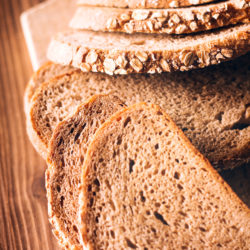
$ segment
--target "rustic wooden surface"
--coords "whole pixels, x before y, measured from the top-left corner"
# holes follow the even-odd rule
[[[59,249],[55,239],[52,234],[47,215],[46,195],[44,185],[44,180],[45,162],[40,158],[31,145],[26,134],[23,107],[23,95],[25,86],[29,78],[32,73],[32,69],[22,32],[19,17],[22,12],[40,2],[39,0],[0,0],[0,250],[29,249]]]
[[[51,228],[48,222],[47,212],[46,195],[44,185],[44,173],[46,166],[44,161],[40,158],[31,145],[26,134],[25,127],[25,119],[23,109],[23,95],[25,86],[32,72],[31,65],[21,29],[19,18],[21,12],[34,5],[40,0],[0,0],[0,250],[27,249],[59,249],[54,237],[51,232]],[[247,204],[250,205],[250,174],[249,167],[245,166],[234,171],[227,171],[222,174],[225,179],[230,183],[232,187]]]

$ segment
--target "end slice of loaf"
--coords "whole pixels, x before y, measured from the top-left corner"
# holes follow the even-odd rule
[[[30,103],[33,95],[38,86],[44,82],[58,75],[71,72],[71,71],[75,70],[73,67],[60,65],[61,64],[55,64],[51,62],[47,62],[39,68],[39,70],[34,73],[31,78],[28,84],[27,85],[24,96],[24,110],[27,115],[29,111],[29,109]]]
[[[57,123],[61,121],[79,105],[94,94],[114,92],[118,96],[128,105],[142,101],[159,104],[172,118],[192,142],[210,161],[218,169],[224,169],[233,168],[249,161],[250,149],[250,119],[249,115],[250,95],[250,71],[248,55],[233,62],[201,70],[181,73],[146,75],[109,76],[104,74],[75,72],[61,76],[42,84],[35,92],[27,119],[29,125],[28,133],[34,146],[46,160],[48,144]]]
[[[103,124],[96,133],[88,149],[83,168],[81,196],[81,232],[84,245],[90,249],[194,249],[248,249],[250,244],[250,211],[238,198],[203,156],[198,152],[165,112],[157,106],[141,103],[119,111]]]
[[[178,34],[182,34],[193,33],[227,26],[238,23],[249,23],[250,15],[250,4],[240,0],[230,0],[225,2],[221,2],[209,5],[186,8],[164,9],[132,9],[116,8],[94,7],[84,6],[78,7],[70,23],[70,27],[76,29],[82,29],[100,31],[116,32],[135,33],[155,33]]]
[[[206,3],[214,2],[217,0],[156,0],[158,1],[152,0],[93,0],[78,0],[78,5],[102,6],[108,7],[129,8],[157,8],[155,9],[162,8],[169,8],[184,7],[189,6],[198,5]]]
[[[50,147],[47,161],[48,167],[46,174],[46,185],[48,201],[48,210],[51,224],[53,225],[54,233],[63,247],[73,249],[82,249],[79,238],[78,215],[78,206],[79,187],[81,184],[81,169],[89,143],[98,127],[110,116],[124,106],[121,100],[115,96],[101,95],[91,97],[86,103],[79,106],[74,114],[59,124],[56,128],[50,143]]]

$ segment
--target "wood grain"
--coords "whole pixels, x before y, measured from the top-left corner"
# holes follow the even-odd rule
[[[59,249],[55,239],[51,232],[51,228],[48,222],[46,195],[44,185],[44,174],[46,166],[44,161],[40,158],[31,145],[26,134],[25,123],[25,119],[23,109],[23,95],[25,86],[32,72],[28,54],[21,29],[19,18],[21,12],[34,5],[40,1],[36,0],[1,0],[0,3],[0,250],[19,249]],[[223,177],[228,181],[239,196],[250,206],[250,166],[244,166],[234,171],[229,171],[222,173]]]
[[[24,114],[23,109],[23,95],[25,86],[32,72],[32,70],[22,32],[19,19],[21,12],[38,3],[38,0],[1,0],[0,3],[0,181],[0,249],[59,249],[48,222],[46,195],[44,185],[44,180],[45,162],[37,155],[30,143],[26,135]]]

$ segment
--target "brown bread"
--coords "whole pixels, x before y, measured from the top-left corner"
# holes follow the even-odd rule
[[[82,249],[79,238],[78,211],[79,203],[78,205],[79,187],[81,184],[81,167],[83,163],[85,153],[92,138],[95,132],[102,123],[114,113],[125,106],[116,96],[98,95],[91,98],[85,103],[79,106],[74,114],[59,124],[56,128],[50,143],[49,153],[47,161],[48,165],[48,169],[46,173],[46,184],[48,203],[48,209],[50,221],[53,226],[53,231],[59,242],[63,247],[71,249]]]
[[[203,6],[199,6],[187,8],[163,9],[135,9],[113,8],[82,6],[77,9],[70,23],[70,27],[77,29],[83,29],[99,31],[135,33],[154,33],[177,34],[182,34],[193,33],[217,28],[239,23],[249,23],[250,15],[250,3],[244,0],[231,0]]]
[[[250,243],[250,211],[238,198],[203,156],[198,152],[165,112],[156,105],[141,103],[119,111],[103,124],[96,133],[88,149],[83,167],[81,195],[81,226],[82,240],[86,249],[243,249],[248,250]]]
[[[94,73],[82,73],[76,72],[62,76],[43,84],[36,90],[27,120],[29,125],[28,130],[32,143],[46,160],[48,143],[58,122],[63,120],[68,114],[74,111],[75,107],[86,100],[94,94],[105,93],[112,91],[128,104],[132,104],[140,101],[153,102],[160,105],[172,118],[196,147],[209,159],[213,166],[219,169],[233,168],[249,161],[250,149],[250,106],[250,83],[249,79],[250,75],[248,55],[237,60],[218,66],[197,71],[157,75],[132,75],[111,77],[107,75]]]

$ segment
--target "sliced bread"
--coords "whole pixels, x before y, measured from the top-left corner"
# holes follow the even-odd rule
[[[232,59],[240,55],[247,53],[250,49],[250,24],[236,26],[229,28],[225,28],[214,31],[208,31],[200,34],[181,36],[173,36],[161,34],[139,34],[111,33],[88,31],[78,31],[76,30],[60,33],[53,38],[49,46],[47,55],[50,60],[56,63],[67,65],[72,65],[86,72],[92,71],[95,72],[104,72],[111,75],[116,74],[143,73],[160,73],[166,71],[184,71],[196,68],[200,68]]]
[[[201,154],[195,148],[165,112],[156,105],[141,103],[119,111],[103,124],[96,133],[88,149],[83,167],[80,207],[81,231],[83,244],[88,249],[220,249],[248,249],[250,244],[250,210],[246,207]]]
[[[233,168],[250,161],[250,80],[250,71],[248,55],[236,61],[197,71],[157,75],[132,75],[111,77],[104,74],[75,72],[61,76],[42,84],[35,92],[27,119],[29,135],[33,144],[41,155],[46,159],[48,144],[54,129],[59,121],[61,121],[80,104],[95,94],[113,92],[129,105],[141,101],[157,103],[167,112],[197,148],[210,160],[214,167],[220,169]]]
[[[162,8],[172,8],[190,6],[194,5],[198,5],[211,2],[215,2],[217,0],[156,0],[106,0],[78,0],[78,5],[102,6],[110,7],[127,8],[157,8],[155,9]]]
[[[208,5],[189,8],[165,9],[134,9],[114,8],[96,7],[82,6],[77,9],[70,23],[70,27],[77,29],[83,29],[99,31],[119,32],[134,33],[138,32],[145,33],[156,33],[179,34],[199,32],[238,23],[249,23],[250,17],[250,3],[243,0],[231,0]]]
[[[31,78],[28,84],[27,85],[24,96],[24,109],[26,114],[28,114],[29,110],[30,103],[33,95],[37,87],[42,83],[55,76],[69,72],[75,70],[73,67],[60,65],[61,64],[55,64],[51,62],[47,62],[39,68],[39,70],[34,73]]]
[[[80,244],[78,222],[78,207],[79,187],[81,184],[81,168],[87,148],[95,132],[102,123],[114,113],[125,106],[117,97],[104,95],[100,95],[91,97],[86,103],[79,106],[74,114],[59,124],[56,128],[51,141],[47,162],[48,166],[46,174],[46,184],[48,203],[48,210],[51,224],[53,225],[54,233],[63,247],[71,249],[82,249]]]

